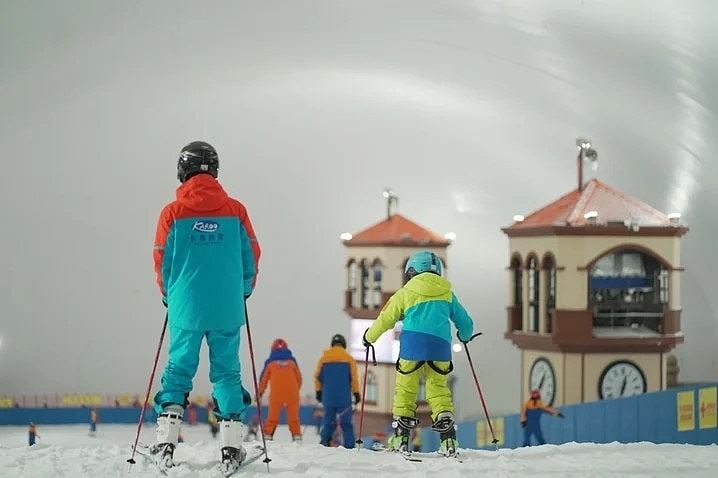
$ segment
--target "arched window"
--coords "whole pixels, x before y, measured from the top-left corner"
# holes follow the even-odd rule
[[[527,260],[528,286],[528,309],[529,331],[534,332],[538,332],[539,318],[539,296],[540,286],[538,260],[535,255],[530,255]]]
[[[376,258],[372,264],[372,284],[373,282],[372,299],[371,304],[372,308],[379,308],[382,304],[382,289],[383,273],[384,267],[380,259]]]
[[[347,266],[347,289],[349,297],[349,303],[352,308],[357,308],[359,303],[357,291],[358,277],[358,267],[356,261],[351,258]]]
[[[523,301],[523,296],[522,277],[523,273],[522,269],[521,258],[518,254],[514,254],[511,259],[510,268],[512,272],[512,281],[513,299],[514,313],[516,318],[514,319],[514,328],[518,330],[522,329]]]
[[[369,297],[371,292],[369,268],[365,259],[360,262],[360,304],[361,308],[365,309],[369,307]]]
[[[546,272],[546,282],[545,286],[546,304],[546,333],[552,333],[552,314],[556,307],[556,294],[557,289],[556,262],[552,254],[550,252],[544,256],[543,263],[543,268]]]
[[[626,328],[626,333],[645,332],[660,332],[661,319],[668,305],[669,297],[669,265],[657,256],[639,246],[628,246],[607,252],[589,267],[589,306],[593,313],[593,327]]]
[[[374,404],[378,401],[378,381],[376,375],[373,371],[369,370],[367,372],[367,383],[365,399],[366,402]]]

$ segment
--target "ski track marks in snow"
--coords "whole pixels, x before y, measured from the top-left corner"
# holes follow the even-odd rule
[[[622,477],[715,477],[718,466],[718,446],[658,445],[647,443],[625,444],[614,443],[602,445],[572,443],[558,446],[550,445],[515,450],[503,449],[496,451],[462,450],[463,463],[439,458],[426,459],[421,463],[408,462],[391,453],[326,448],[319,446],[314,431],[309,429],[303,445],[291,444],[287,429],[280,428],[275,435],[279,440],[269,443],[271,475],[267,475],[265,465],[260,459],[233,475],[239,477],[297,476],[302,477],[398,477],[402,476],[439,478],[484,476],[491,477]],[[135,427],[130,425],[100,425],[97,438],[88,436],[87,427],[81,425],[41,426],[39,444],[31,448],[26,446],[26,427],[0,427],[0,477],[26,478],[43,477],[160,477],[159,472],[140,455],[128,475],[126,461],[130,454],[130,443],[134,440]],[[222,474],[217,469],[219,453],[216,441],[212,440],[206,424],[183,428],[183,435],[188,442],[179,445],[174,458],[182,464],[168,473],[170,477],[220,478]],[[154,427],[151,423],[143,432],[141,442],[152,443]]]

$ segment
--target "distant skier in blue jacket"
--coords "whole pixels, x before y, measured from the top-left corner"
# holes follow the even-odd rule
[[[346,340],[342,335],[338,334],[331,339],[331,348],[324,351],[317,365],[315,373],[316,400],[324,405],[324,411],[323,424],[320,437],[320,443],[325,446],[331,446],[332,438],[337,426],[337,420],[342,430],[344,448],[353,448],[355,444],[355,438],[352,420],[353,416],[352,401],[352,395],[354,400],[354,405],[360,403],[361,399],[356,362],[346,350]]]

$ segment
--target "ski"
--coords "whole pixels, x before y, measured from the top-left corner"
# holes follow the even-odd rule
[[[136,454],[141,456],[149,463],[155,466],[158,470],[163,476],[168,476],[168,469],[182,465],[179,463],[173,462],[173,465],[169,467],[163,466],[154,460],[155,459],[149,451],[150,447],[142,443],[138,443],[135,449]],[[129,446],[132,448],[132,445]]]
[[[217,469],[225,477],[229,477],[233,475],[238,471],[262,458],[264,454],[264,450],[260,445],[256,445],[250,449],[247,457],[239,464],[234,468],[230,470],[223,470],[221,463],[217,465]],[[153,456],[149,451],[150,447],[141,443],[137,443],[136,453],[141,456],[149,463],[153,464],[163,476],[168,476],[168,471],[173,468],[186,465],[186,462],[174,462],[173,467],[163,467],[156,463]],[[132,443],[129,447],[132,448]]]
[[[230,477],[236,473],[243,468],[255,462],[264,456],[264,448],[259,445],[257,445],[251,449],[255,452],[250,457],[248,452],[248,455],[242,462],[230,469],[222,469],[223,464],[221,462],[218,466],[218,470],[222,473],[225,478]]]
[[[448,456],[442,453],[438,452],[432,453],[424,453],[416,452],[422,458],[435,459],[439,459],[444,458],[453,460],[459,463],[463,463],[464,459],[462,455],[457,452],[456,454]]]
[[[411,453],[400,453],[398,454],[407,461],[412,462],[423,462],[423,460],[414,456],[413,457]]]

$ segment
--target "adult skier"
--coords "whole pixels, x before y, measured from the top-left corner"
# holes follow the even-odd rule
[[[200,346],[205,339],[209,348],[210,372],[216,416],[219,421],[222,466],[226,474],[236,470],[247,454],[241,445],[246,431],[239,417],[252,400],[241,383],[239,354],[240,330],[245,323],[245,301],[253,292],[257,275],[260,249],[246,209],[243,204],[227,195],[218,181],[219,160],[216,149],[206,142],[195,141],[182,148],[177,163],[177,177],[181,184],[177,190],[176,199],[163,209],[159,218],[154,246],[154,264],[163,303],[168,307],[169,345],[169,358],[161,380],[161,388],[154,398],[158,418],[156,443],[149,450],[160,469],[172,466],[173,453],[177,443],[184,411],[198,365]]]
[[[388,439],[388,449],[405,453],[409,452],[410,431],[418,426],[416,415],[416,402],[421,377],[425,377],[426,389],[426,398],[432,410],[433,429],[440,434],[440,452],[448,456],[455,456],[458,445],[456,438],[454,408],[451,391],[448,386],[448,374],[454,369],[451,360],[451,322],[457,327],[459,340],[470,341],[473,331],[473,322],[451,289],[451,283],[442,277],[442,262],[434,252],[421,251],[413,254],[408,260],[405,267],[406,284],[389,299],[377,318],[364,333],[363,342],[366,347],[377,341],[383,333],[393,328],[399,320],[403,320],[395,388],[392,426],[395,434]]]

